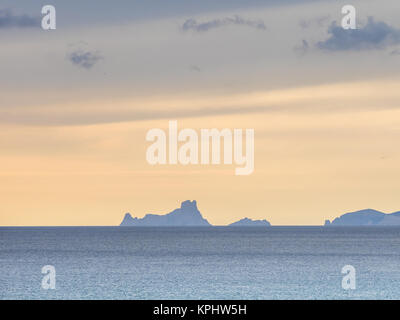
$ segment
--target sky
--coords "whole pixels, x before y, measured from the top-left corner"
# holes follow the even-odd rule
[[[118,225],[127,211],[140,218],[147,213],[164,214],[178,207],[183,200],[196,200],[203,215],[211,224],[224,225],[243,218],[266,219],[274,225],[318,225],[343,213],[368,208],[389,212],[399,211],[400,169],[399,165],[400,147],[400,14],[396,0],[330,1],[283,0],[215,1],[173,0],[167,1],[22,1],[0,0],[0,226],[91,225]],[[146,160],[146,133],[153,128],[168,129],[168,120],[177,120],[179,129],[230,128],[253,128],[255,132],[255,171],[249,176],[234,176],[234,165],[150,165]],[[49,3],[56,7],[57,29],[45,31],[40,26],[42,6]],[[357,15],[357,30],[343,30],[341,7],[346,4],[354,5]]]

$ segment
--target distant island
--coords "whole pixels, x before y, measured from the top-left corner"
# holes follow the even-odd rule
[[[142,218],[132,217],[130,213],[126,213],[124,218],[120,225],[122,227],[132,226],[145,227],[175,227],[182,226],[209,227],[213,226],[202,215],[198,209],[196,200],[192,201],[188,200],[182,202],[180,207],[169,213],[163,215],[147,214]],[[334,219],[333,221],[325,220],[324,226],[400,226],[400,212],[386,213],[371,209],[367,209],[358,211],[346,213]],[[268,227],[272,225],[266,220],[253,220],[246,217],[237,221],[227,225],[229,227]]]
[[[325,226],[392,226],[400,226],[400,212],[396,212],[388,214],[376,210],[370,209],[367,209],[359,211],[347,213],[335,219],[331,222],[328,220],[325,221]]]
[[[248,218],[244,218],[240,220],[231,224],[228,225],[233,227],[238,226],[238,227],[243,226],[271,226],[271,224],[266,220],[253,220]]]
[[[163,215],[147,214],[142,218],[132,217],[130,213],[126,213],[124,218],[120,225],[121,227],[132,226],[145,226],[149,227],[174,226],[212,226],[201,214],[197,207],[197,203],[194,199],[193,201],[188,200],[181,203],[181,207],[167,214]],[[270,223],[266,220],[254,220],[247,218],[245,218],[228,225],[234,227],[249,227],[270,226]]]

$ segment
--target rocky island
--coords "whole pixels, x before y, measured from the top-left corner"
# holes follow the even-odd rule
[[[126,213],[124,218],[120,226],[124,227],[129,226],[152,227],[185,226],[212,226],[201,214],[197,207],[197,203],[194,199],[193,201],[188,200],[183,202],[182,201],[180,208],[176,209],[169,213],[164,215],[147,214],[142,218],[132,217],[130,213]],[[241,226],[245,227],[266,226],[270,226],[270,223],[266,220],[254,220],[247,218],[245,218],[229,225],[230,226]]]
[[[271,226],[271,224],[266,220],[253,220],[248,218],[244,218],[240,220],[231,224],[228,225],[231,226],[236,227],[247,226]]]
[[[325,221],[325,226],[386,226],[395,225],[400,226],[400,212],[396,212],[387,214],[376,210],[370,209],[363,210],[347,213],[335,219],[331,222],[328,220]]]

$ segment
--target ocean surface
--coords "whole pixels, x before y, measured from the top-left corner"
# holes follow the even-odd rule
[[[0,228],[0,299],[400,299],[400,227],[305,227],[235,228],[221,227],[185,228],[89,227]],[[56,271],[56,290],[46,290],[42,288],[42,268],[46,265],[53,265]],[[346,290],[342,289],[342,268],[346,265],[352,265],[356,271],[356,290]]]

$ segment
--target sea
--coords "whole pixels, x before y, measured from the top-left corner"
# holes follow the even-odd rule
[[[46,227],[0,227],[0,299],[208,299],[400,299],[400,227],[273,227]],[[50,283],[48,270],[45,266],[53,268],[51,289],[42,282]]]

